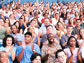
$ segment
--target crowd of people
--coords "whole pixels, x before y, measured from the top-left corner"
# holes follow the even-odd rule
[[[53,0],[51,7],[50,4],[47,0],[45,6],[43,1],[42,0],[39,4],[38,1],[34,2],[35,3],[29,2],[22,4],[21,5],[20,0],[17,1],[19,2],[15,2],[14,0],[13,1],[9,3],[5,6],[4,2],[3,4],[2,2],[2,6],[0,9],[0,63],[83,63],[84,59],[84,2],[81,0],[81,2],[80,3],[74,2],[69,2],[65,3],[64,0],[61,4],[58,0],[56,4]]]

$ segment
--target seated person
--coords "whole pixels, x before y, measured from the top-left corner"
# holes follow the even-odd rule
[[[36,53],[32,54],[31,58],[30,58],[32,63],[41,63],[41,55],[39,53]]]

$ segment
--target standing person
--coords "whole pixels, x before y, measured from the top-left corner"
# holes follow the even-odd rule
[[[11,35],[7,35],[3,40],[3,47],[5,48],[9,58],[9,63],[13,63],[13,62],[15,59],[16,52],[16,48],[14,46],[14,39]]]
[[[22,45],[17,47],[16,54],[17,61],[21,63],[30,63],[31,62],[30,58],[32,54],[37,52],[37,53],[41,54],[40,51],[40,50],[39,46],[31,42],[32,40],[32,33],[28,32],[26,33],[25,34],[25,38],[23,42],[22,41]]]
[[[47,63],[53,63],[55,60],[55,54],[57,50],[61,49],[61,46],[60,45],[55,43],[53,34],[51,33],[47,35],[47,39],[49,43],[47,45],[43,45],[42,50],[42,62]],[[56,60],[56,62],[57,62],[57,61]]]
[[[70,36],[68,39],[68,43],[67,43],[69,46],[69,48],[65,48],[64,51],[68,58],[67,61],[67,63],[78,63],[78,62],[82,63],[81,55],[80,50],[80,48],[77,48],[77,41],[75,37],[74,36]]]

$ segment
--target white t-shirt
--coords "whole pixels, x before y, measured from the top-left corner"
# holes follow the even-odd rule
[[[73,51],[73,55],[72,62],[70,63],[77,63],[78,60],[77,57],[78,48],[75,48]],[[64,51],[68,58],[71,56],[71,53],[69,48],[65,48],[67,49],[64,49]]]

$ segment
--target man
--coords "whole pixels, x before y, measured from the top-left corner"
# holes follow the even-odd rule
[[[59,39],[57,35],[56,34],[55,32],[54,34],[53,26],[52,25],[48,25],[47,27],[46,25],[46,34],[43,35],[42,38],[41,42],[44,44],[47,44],[47,35],[50,33],[52,33],[54,37],[54,39],[57,41],[55,41],[58,45],[59,43]]]
[[[24,40],[24,35],[23,35],[19,33],[18,34],[18,29],[16,25],[12,25],[11,28],[12,29],[12,33],[9,35],[12,35],[14,37],[15,41],[15,46],[21,45],[23,40]]]
[[[70,36],[72,35],[73,27],[69,25],[70,26],[67,26],[66,30],[67,28],[67,33],[65,34],[61,37],[61,42],[60,40],[61,45],[63,48],[63,49],[69,46],[67,46],[67,41]]]
[[[31,62],[34,63],[41,63],[41,55],[37,53],[33,53],[35,54],[32,54],[31,58]]]
[[[55,28],[50,22],[49,18],[45,18],[44,21],[44,22],[41,26],[40,28],[39,35],[42,36],[45,34],[46,34],[46,28],[48,25],[52,25],[54,33],[56,33],[56,29]]]
[[[55,55],[55,56],[58,60],[59,63],[66,63],[67,59],[67,58],[63,50],[61,49],[59,49],[59,51],[58,49]],[[55,61],[55,63],[56,63],[56,62]]]
[[[24,41],[23,41],[21,46],[17,47],[16,52],[16,57],[18,62],[23,63],[31,63],[31,62],[30,58],[33,53],[37,53],[41,54],[40,51],[40,50],[39,46],[31,42],[32,40],[32,33],[28,32],[26,34],[25,32],[25,37]]]
[[[77,36],[78,32],[79,34],[79,29],[82,27],[80,26],[81,22],[80,19],[77,19],[76,21],[76,25],[73,29],[72,34],[76,36]]]
[[[47,38],[49,43],[47,45],[43,45],[42,50],[42,62],[47,63],[53,63],[55,60],[55,54],[57,50],[61,49],[61,46],[58,44],[56,44],[54,38],[53,33],[52,35],[51,33],[47,35]],[[56,60],[56,62],[57,62],[57,61]]]

